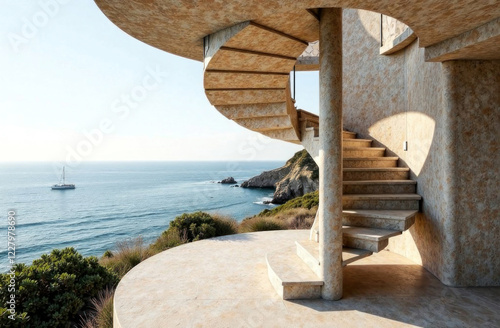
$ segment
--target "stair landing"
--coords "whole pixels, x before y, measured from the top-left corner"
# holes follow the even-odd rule
[[[444,285],[424,268],[399,255],[383,251],[344,267],[344,298],[336,302],[316,300],[283,301],[277,294],[269,281],[265,256],[269,252],[293,245],[296,240],[308,239],[309,230],[289,230],[241,234],[199,241],[170,249],[146,260],[130,271],[119,283],[114,298],[114,328],[143,327],[317,327],[351,327],[356,324],[374,327],[439,327],[444,323],[458,327],[493,327],[500,319],[497,303],[500,298],[500,288],[451,288]]]

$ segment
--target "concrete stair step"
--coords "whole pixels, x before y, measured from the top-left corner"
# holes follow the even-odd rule
[[[344,158],[349,158],[370,157],[383,157],[385,153],[386,148],[378,147],[343,147],[343,154]]]
[[[249,118],[235,119],[234,121],[240,125],[248,129],[258,132],[270,131],[275,130],[288,129],[292,128],[292,124],[290,120],[289,116],[276,116],[274,117],[263,117]]]
[[[343,168],[343,181],[355,181],[378,180],[407,180],[409,176],[409,168],[403,168],[398,167],[394,168]]]
[[[397,167],[397,163],[399,159],[398,157],[367,157],[363,158],[362,157],[358,158],[343,158],[343,168],[374,168],[381,167],[385,168],[390,167]]]
[[[268,269],[268,275],[272,285],[280,297],[284,299],[310,299],[321,298],[321,287],[323,283],[313,271],[309,268],[307,264],[298,257],[296,251],[296,246],[291,246],[266,254],[266,261]]]
[[[272,28],[252,22],[250,22],[248,26],[223,45],[227,47],[240,49],[258,52],[297,58],[301,55],[308,45],[308,42],[304,41]]]
[[[355,139],[357,134],[355,132],[347,131],[344,130],[343,133],[343,139]]]
[[[214,70],[244,71],[247,72],[262,72],[285,73],[289,73],[293,68],[296,62],[296,58],[287,56],[264,54],[266,53],[256,52],[222,46],[212,58],[207,69]]]
[[[345,195],[350,194],[412,194],[416,192],[416,181],[410,180],[358,180],[356,181],[343,181],[343,192]]]
[[[211,104],[215,106],[220,105],[256,104],[269,103],[279,103],[284,102],[287,98],[287,96],[285,88],[279,88],[277,89],[206,89],[205,93]]]
[[[300,142],[294,129],[293,128],[290,128],[286,129],[272,130],[266,131],[262,131],[261,133],[271,138],[285,141],[292,142],[299,144]]]
[[[296,241],[296,247],[297,254],[318,277],[320,276],[319,246],[319,243],[314,241],[308,240],[301,241]],[[369,250],[351,249],[353,248],[344,247],[342,251],[342,265],[345,266],[358,260],[371,255],[373,253]]]
[[[319,142],[319,128],[310,126],[311,127],[306,127],[305,130],[308,133],[313,133],[314,137],[314,140]],[[356,135],[357,134],[349,131],[343,131],[343,139],[344,141],[348,140],[352,140],[355,139]]]
[[[368,250],[372,252],[378,252],[384,249],[388,244],[388,239],[391,237],[396,236],[402,233],[399,231],[371,228],[357,227],[343,226],[343,245],[346,247],[365,250]]]
[[[422,198],[417,194],[350,194],[348,195],[344,195],[342,199],[343,209],[346,210],[360,209],[371,210],[419,210],[419,202]]]
[[[343,141],[343,147],[346,148],[362,148],[371,147],[372,141],[373,140],[365,139],[346,139],[344,140]]]
[[[285,101],[280,103],[262,104],[247,104],[225,105],[217,105],[216,107],[219,112],[226,117],[233,120],[249,118],[268,117],[282,116],[287,115],[287,106]]]
[[[419,212],[415,210],[343,210],[343,225],[357,227],[366,227],[402,231],[406,231],[414,224],[416,215]]]
[[[321,276],[320,270],[319,251],[319,243],[315,241],[309,240],[304,240],[295,242],[296,246],[296,253],[299,258],[319,277]]]
[[[253,72],[217,70],[208,70],[205,72],[204,85],[204,89],[230,89],[253,88],[281,88],[288,83],[289,75],[284,73]]]

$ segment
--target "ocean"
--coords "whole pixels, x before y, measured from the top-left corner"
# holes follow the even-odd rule
[[[175,217],[186,212],[202,211],[227,215],[239,221],[272,206],[263,203],[272,198],[273,189],[244,189],[216,183],[224,178],[231,176],[240,183],[264,171],[282,166],[285,162],[87,162],[74,167],[66,167],[66,182],[76,184],[75,190],[51,190],[50,186],[59,182],[62,167],[49,163],[0,163],[0,210],[4,218],[0,223],[0,244],[0,273],[8,269],[7,247],[8,215],[9,210],[15,211],[15,233],[16,263],[28,263],[55,248],[73,247],[84,256],[100,256],[108,249],[114,249],[117,242],[141,236],[147,244],[154,241],[168,226]]]

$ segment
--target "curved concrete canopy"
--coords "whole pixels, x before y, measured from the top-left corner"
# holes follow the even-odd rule
[[[203,40],[204,36],[245,21],[271,18],[277,22],[281,19],[286,23],[293,22],[293,15],[310,15],[305,10],[309,8],[343,7],[370,10],[394,17],[411,27],[419,38],[420,46],[425,47],[450,38],[486,23],[500,16],[500,8],[498,0],[448,0],[444,1],[428,0],[411,1],[405,0],[281,0],[271,1],[249,0],[96,0],[97,4],[107,17],[128,34],[150,45],[174,54],[199,61],[203,60]],[[318,33],[311,30],[311,34]]]

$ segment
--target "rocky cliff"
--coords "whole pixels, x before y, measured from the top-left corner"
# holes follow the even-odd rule
[[[318,167],[306,150],[303,150],[296,153],[283,167],[265,172],[242,183],[240,187],[247,188],[275,188],[275,191],[272,203],[277,204],[282,204],[291,199],[318,190],[319,176]]]

